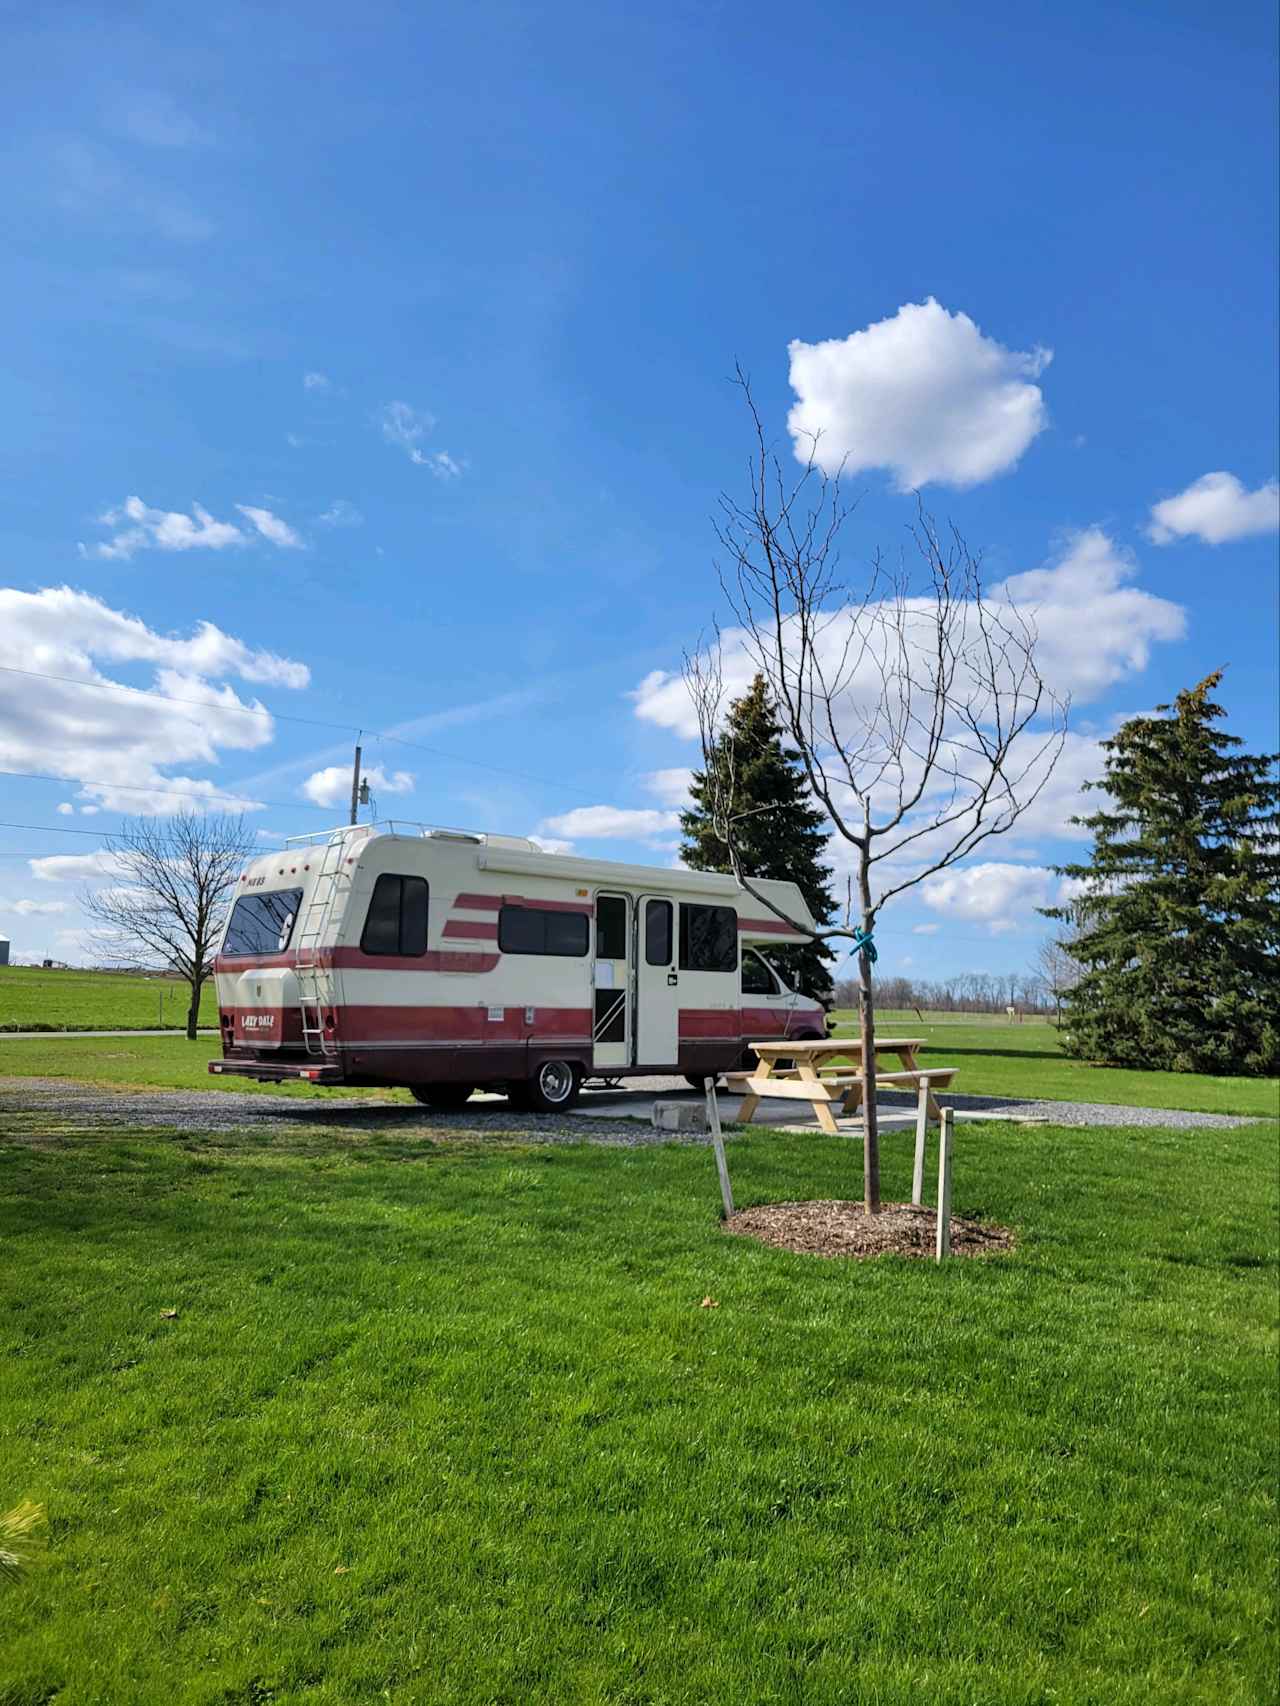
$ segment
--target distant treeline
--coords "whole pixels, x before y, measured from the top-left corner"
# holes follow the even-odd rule
[[[1055,1001],[1045,981],[1034,973],[1016,972],[1007,974],[965,973],[936,981],[916,980],[902,975],[876,978],[875,1001],[878,1008],[990,1013],[1002,1013],[1011,1005],[1022,1011],[1053,1011]],[[838,979],[835,986],[836,1006],[843,1008],[857,1008],[858,986],[855,979]]]

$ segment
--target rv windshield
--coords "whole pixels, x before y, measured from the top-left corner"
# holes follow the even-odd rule
[[[303,892],[300,888],[289,889],[241,896],[234,906],[221,952],[227,956],[258,957],[283,951],[288,945]]]

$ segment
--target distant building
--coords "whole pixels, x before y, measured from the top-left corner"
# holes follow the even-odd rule
[[[0,935],[0,966],[7,966],[9,963],[10,951],[10,940],[6,937]]]

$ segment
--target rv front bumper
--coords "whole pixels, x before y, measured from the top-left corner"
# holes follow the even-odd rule
[[[228,1075],[245,1077],[264,1082],[300,1081],[321,1084],[339,1084],[344,1082],[341,1067],[336,1063],[272,1063],[223,1059],[210,1062],[208,1068],[211,1075]]]

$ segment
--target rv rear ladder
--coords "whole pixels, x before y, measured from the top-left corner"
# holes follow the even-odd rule
[[[334,972],[317,964],[316,955],[326,936],[340,896],[343,900],[351,885],[351,878],[343,857],[346,840],[345,831],[335,831],[325,847],[321,865],[296,945],[295,968],[298,984],[303,1043],[309,1054],[332,1055],[337,1053],[336,1042],[326,1036],[323,1011],[334,999]]]

